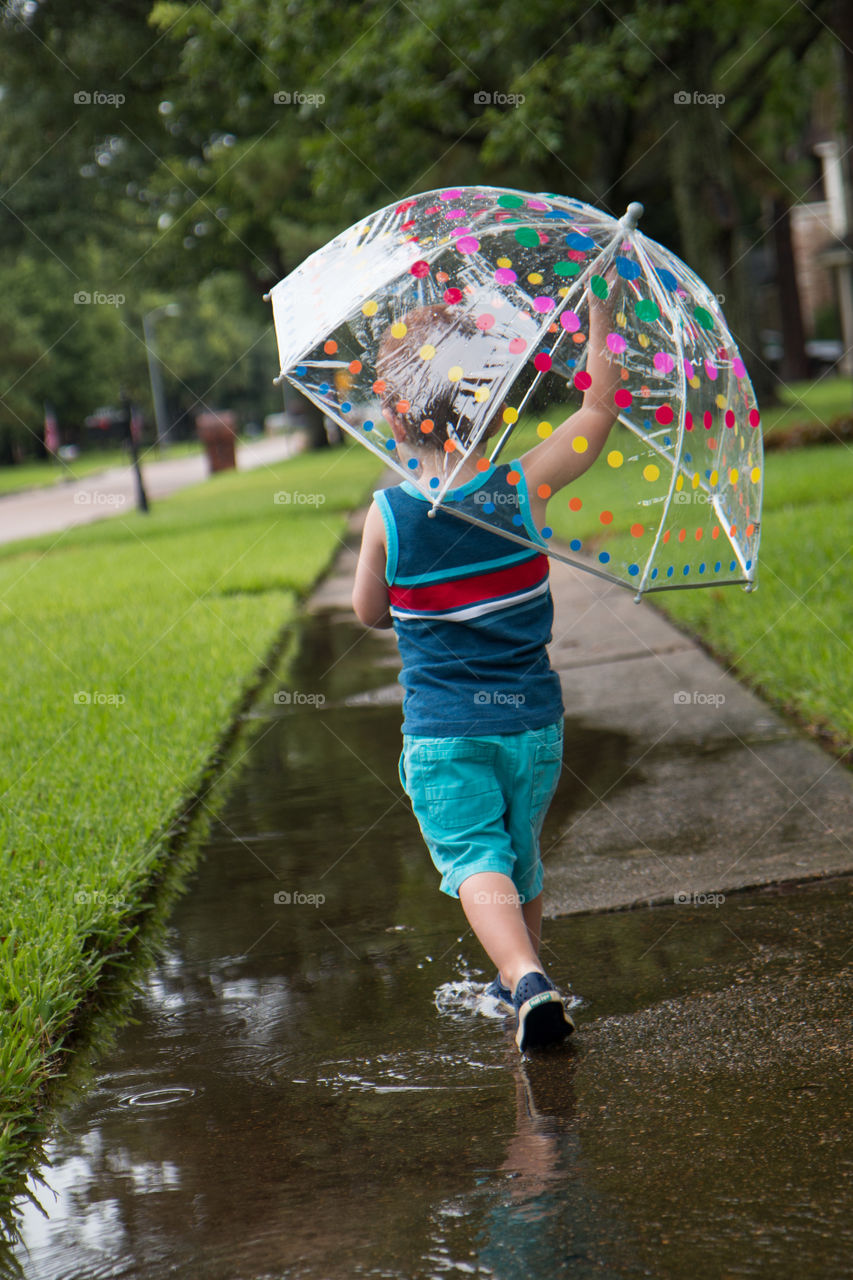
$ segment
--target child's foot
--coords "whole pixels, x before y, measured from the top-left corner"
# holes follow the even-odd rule
[[[498,973],[493,980],[486,988],[484,994],[504,1004],[510,1010],[514,1009],[511,990],[503,985],[500,980],[500,973]]]
[[[531,971],[518,982],[512,999],[517,1015],[516,1043],[521,1052],[561,1042],[574,1031],[574,1025],[565,1008],[562,1000],[551,981],[541,972]]]

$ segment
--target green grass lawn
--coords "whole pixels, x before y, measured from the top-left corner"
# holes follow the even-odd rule
[[[0,496],[28,489],[49,487],[64,481],[78,480],[112,467],[127,465],[128,455],[122,447],[103,449],[87,451],[72,461],[34,461],[12,466],[0,467]],[[201,451],[202,445],[197,441],[182,441],[169,446],[161,457],[173,459],[191,456]],[[147,446],[140,449],[140,459],[143,463],[158,460],[161,456],[155,447]]]
[[[799,426],[813,424],[831,425],[833,421],[845,415],[849,417],[853,412],[853,378],[834,375],[815,381],[794,382],[779,388],[780,405],[762,409],[762,425],[765,438],[776,432]]]
[[[0,745],[0,1188],[8,1188],[34,1133],[34,1120],[82,1004],[96,991],[103,969],[117,964],[132,945],[166,856],[170,825],[203,782],[223,734],[305,594],[336,552],[349,510],[362,503],[382,465],[365,451],[351,446],[307,455],[245,474],[230,472],[154,506],[148,517],[133,512],[55,536],[0,546],[0,681],[4,730]],[[286,505],[273,502],[276,492],[299,496]]]
[[[757,592],[747,594],[737,586],[652,596],[654,604],[698,636],[755,689],[844,754],[853,746],[853,613],[850,585],[853,574],[853,459],[849,446],[838,444],[767,455]]]

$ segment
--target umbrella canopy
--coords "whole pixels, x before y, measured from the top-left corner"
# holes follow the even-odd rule
[[[585,371],[590,297],[608,301],[607,348],[620,369],[612,410],[618,419],[602,455],[587,473],[549,500],[566,508],[558,543],[547,525],[536,543],[475,492],[446,506],[454,514],[631,588],[637,592],[726,583],[755,584],[762,489],[762,447],[759,414],[750,380],[714,294],[680,259],[636,229],[643,207],[634,204],[620,221],[573,198],[470,186],[432,191],[389,206],[354,225],[308,259],[270,292],[282,374],[343,429],[369,447],[439,507],[453,489],[455,474],[473,451],[486,451],[477,466],[487,471],[502,455],[511,460],[547,436],[576,409],[591,379]],[[440,475],[422,465],[424,444],[443,455]]]

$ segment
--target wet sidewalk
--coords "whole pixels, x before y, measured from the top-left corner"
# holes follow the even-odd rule
[[[551,659],[561,678],[567,715],[577,731],[565,741],[564,768],[566,790],[573,779],[587,802],[542,849],[546,865],[545,910],[549,916],[677,901],[702,903],[706,894],[853,872],[853,775],[755,696],[647,602],[635,605],[630,592],[555,560],[550,564],[555,613]],[[348,545],[311,603],[314,609],[334,609],[342,621],[351,618],[350,597],[362,516],[352,520]],[[402,693],[391,668],[387,685],[370,695],[386,702],[401,702]],[[594,741],[601,766],[591,779],[583,766]],[[376,633],[388,647],[390,662],[397,649],[392,632]],[[761,609],[760,588],[752,600],[758,617]]]

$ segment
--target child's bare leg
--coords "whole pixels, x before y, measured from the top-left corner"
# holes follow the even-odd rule
[[[541,891],[536,898],[523,904],[522,909],[525,922],[531,941],[534,950],[538,956],[541,942],[542,922],[542,896]]]
[[[495,872],[482,872],[470,876],[460,885],[459,896],[466,916],[482,946],[498,969],[505,984],[512,990],[524,975],[534,970],[543,972],[527,919],[514,884],[510,877]],[[538,926],[536,910],[541,920],[541,903],[538,899],[530,903],[532,923]]]

